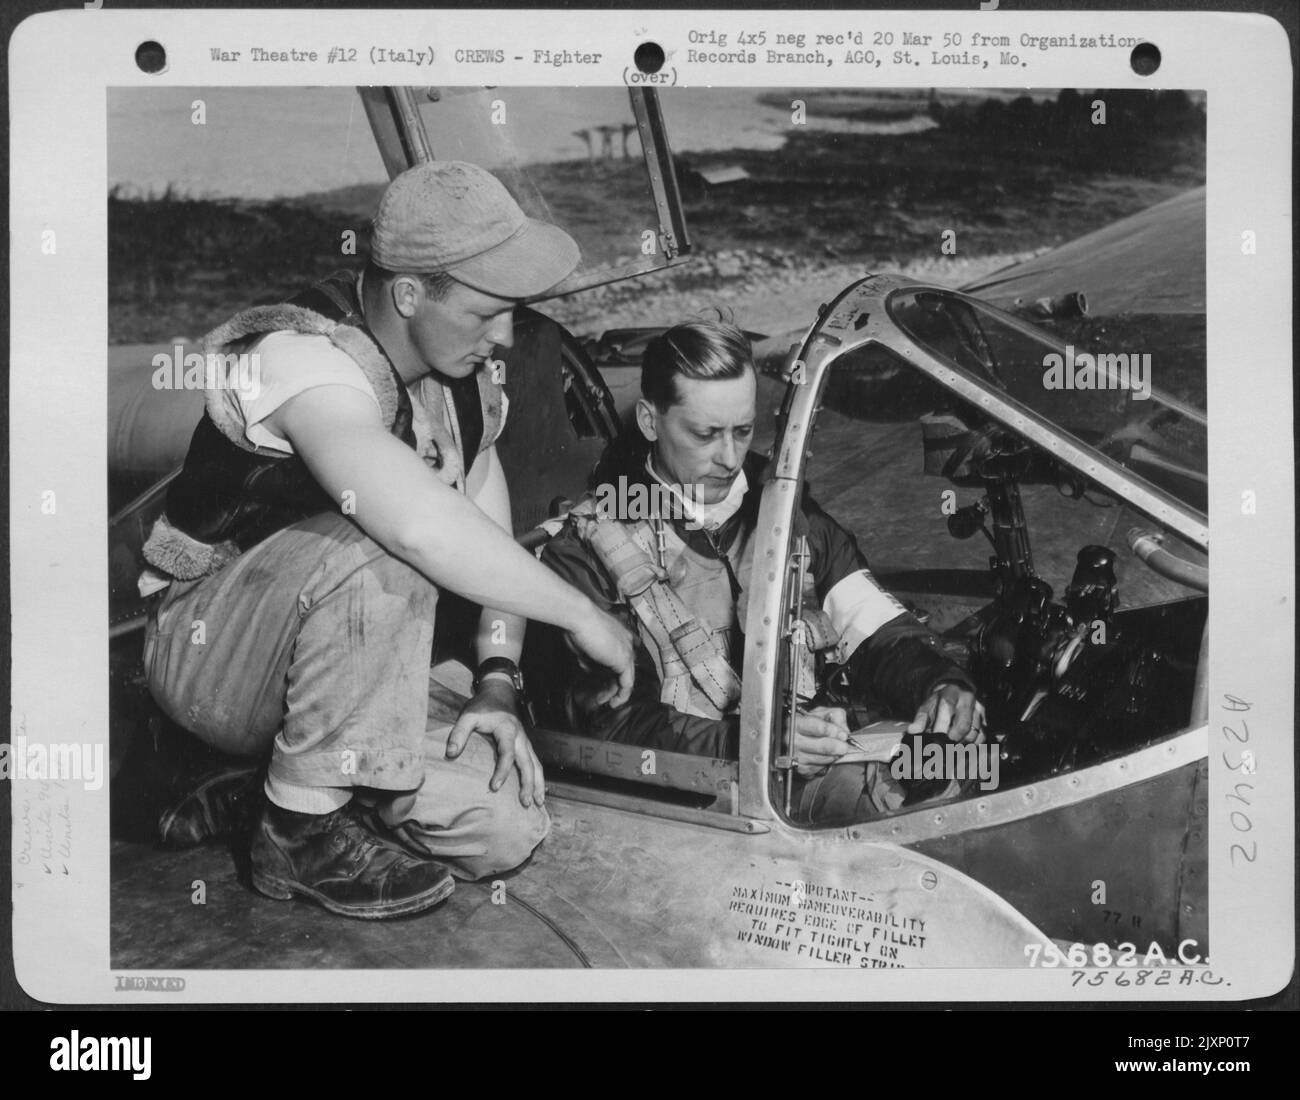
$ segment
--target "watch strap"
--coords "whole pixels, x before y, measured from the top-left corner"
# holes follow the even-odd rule
[[[476,693],[486,675],[492,674],[503,675],[508,678],[516,691],[522,694],[524,689],[522,674],[516,662],[500,655],[488,658],[480,663],[476,672],[473,685]]]

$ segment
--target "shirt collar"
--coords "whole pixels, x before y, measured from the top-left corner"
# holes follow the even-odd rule
[[[748,490],[748,483],[743,467],[738,473],[724,499],[711,505],[690,500],[678,486],[665,481],[654,469],[651,454],[646,455],[645,468],[650,477],[668,491],[680,507],[689,529],[702,529],[710,531],[718,529],[739,510]]]

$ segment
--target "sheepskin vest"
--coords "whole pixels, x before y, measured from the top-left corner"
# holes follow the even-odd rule
[[[316,481],[301,458],[251,444],[245,436],[242,423],[230,415],[218,388],[205,392],[205,411],[194,433],[182,469],[168,487],[165,509],[142,549],[147,563],[178,580],[190,580],[213,574],[244,551],[292,523],[341,507]],[[246,309],[207,335],[201,344],[205,355],[239,356],[270,332],[285,331],[324,335],[362,369],[376,396],[386,430],[414,449],[411,400],[401,377],[364,322],[352,273],[338,272],[283,304]],[[430,417],[436,454],[430,462],[442,480],[461,483],[475,455],[493,443],[502,423],[501,388],[483,371],[450,385],[453,419],[458,417],[464,456],[436,414]]]

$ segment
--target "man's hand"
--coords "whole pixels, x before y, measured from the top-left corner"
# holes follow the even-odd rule
[[[591,702],[595,707],[607,703],[612,707],[622,706],[630,697],[634,682],[634,642],[632,634],[615,618],[590,603],[590,612],[568,637],[576,649],[590,661],[613,674],[615,681],[595,695]]]
[[[794,743],[798,774],[807,779],[819,774],[851,749],[848,740],[849,732],[845,709],[837,707],[819,707],[797,716]]]
[[[524,807],[544,805],[544,782],[542,766],[527,737],[516,711],[517,698],[513,687],[507,680],[487,678],[482,683],[478,691],[461,712],[448,739],[446,755],[449,760],[459,756],[473,733],[483,734],[496,742],[497,764],[489,785],[495,793],[505,782],[512,764],[518,769],[520,781],[520,802]]]
[[[956,742],[978,742],[983,739],[984,709],[972,691],[959,683],[938,683],[917,711],[906,732],[912,734],[930,731],[946,734],[949,740]]]

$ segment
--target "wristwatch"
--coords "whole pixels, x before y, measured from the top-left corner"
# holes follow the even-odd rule
[[[489,674],[504,675],[508,677],[516,692],[522,696],[524,689],[524,684],[522,674],[517,664],[511,659],[500,656],[493,656],[480,663],[474,678],[473,687],[475,692],[478,691],[485,677]]]

